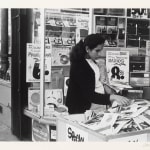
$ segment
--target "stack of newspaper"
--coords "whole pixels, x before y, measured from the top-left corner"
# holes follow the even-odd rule
[[[146,129],[150,129],[150,102],[146,100],[142,99],[136,99],[138,100],[133,100],[129,106],[118,106],[112,107],[107,110],[108,111],[103,113],[101,112],[100,112],[84,122],[80,122],[79,124],[85,127],[100,133],[106,135],[112,135],[124,132],[129,132],[142,130]]]

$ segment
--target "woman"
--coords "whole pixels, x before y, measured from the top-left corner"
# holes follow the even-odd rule
[[[70,54],[70,60],[71,64],[70,71],[70,76],[69,83],[66,100],[66,105],[70,114],[83,113],[87,110],[91,109],[92,105],[93,104],[110,105],[115,101],[120,105],[126,105],[130,102],[129,101],[128,99],[122,96],[105,94],[103,85],[102,84],[99,79],[100,78],[100,74],[99,69],[96,63],[96,60],[101,57],[101,56],[103,52],[103,48],[105,40],[100,34],[93,34],[89,35],[85,38],[84,43],[82,40],[74,46]]]

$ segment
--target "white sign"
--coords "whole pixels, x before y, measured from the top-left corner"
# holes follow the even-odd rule
[[[119,138],[108,140],[111,141],[124,142],[147,142],[147,134],[140,134],[138,135],[129,136],[125,137]]]
[[[127,51],[107,51],[106,54],[106,65],[108,76],[110,82],[113,81],[118,81],[124,83],[129,83],[129,52]]]
[[[27,57],[26,72],[26,82],[40,82],[40,51],[41,49],[39,44],[27,43],[27,55],[26,59]],[[45,51],[45,82],[50,82],[51,80],[51,44],[46,44]]]
[[[75,127],[68,124],[66,124],[66,141],[70,142],[68,141],[73,142],[83,142],[88,141],[88,133],[83,131],[83,130],[80,129]]]

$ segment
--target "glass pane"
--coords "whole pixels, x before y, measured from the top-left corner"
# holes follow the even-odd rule
[[[65,66],[70,65],[69,62],[69,54],[71,47],[75,45],[80,39],[84,39],[88,34],[88,23],[89,19],[88,18],[88,14],[82,14],[82,10],[80,13],[73,12],[78,10],[70,9],[67,12],[63,9],[56,12],[52,11],[51,9],[47,9],[46,12],[46,29],[45,38],[46,42],[50,42],[52,45],[52,66]]]

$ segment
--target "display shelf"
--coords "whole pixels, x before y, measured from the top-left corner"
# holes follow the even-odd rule
[[[133,47],[137,47],[141,48],[146,47],[146,40],[150,40],[150,36],[149,35],[150,31],[149,27],[150,25],[149,20],[150,22],[149,14],[149,10],[145,8],[141,9],[134,9],[130,8],[132,9],[121,9],[121,11],[122,13],[119,12],[120,9],[96,9],[94,14],[95,18],[94,23],[94,32],[103,34],[106,38],[106,41],[110,42],[115,40],[117,41],[115,47],[128,47],[132,46]],[[114,22],[117,29],[115,34],[114,33],[108,34],[108,32],[107,28],[110,21],[114,24]],[[130,42],[130,40],[131,40],[129,36],[134,36],[136,35],[138,37],[136,38],[135,36],[134,40],[136,42]],[[103,46],[107,47],[111,47],[111,44],[106,44]],[[122,43],[120,46],[119,40],[122,39],[123,39]],[[111,25],[111,30],[114,30],[112,24]],[[120,35],[120,29],[124,30],[123,31]],[[118,11],[119,13],[121,15],[116,15],[117,13]],[[117,36],[112,38],[113,35],[115,35]],[[139,44],[139,38],[141,38]],[[109,13],[110,11],[111,15]]]
[[[24,110],[24,115],[28,116],[28,117],[38,121],[42,123],[52,125],[56,125],[56,117],[47,117],[45,118],[31,111],[26,108]]]
[[[99,33],[103,34],[106,39],[106,41],[104,45],[104,47],[118,47],[120,46],[119,39],[124,40],[122,44],[121,43],[121,47],[123,46],[124,48],[125,44],[125,17],[119,18],[121,17],[116,16],[104,15],[106,16],[100,15],[95,15],[94,19],[95,19],[94,21],[95,31],[93,32],[98,33]]]
[[[70,26],[72,25],[68,26],[61,26],[53,25],[46,23],[45,25],[47,26],[58,27],[71,28],[76,28],[77,26],[78,25],[74,25]]]
[[[126,17],[127,19],[140,20],[147,20],[145,21],[150,20],[150,18],[135,18],[127,16]],[[120,17],[120,16],[119,15],[119,17]]]
[[[46,30],[46,32],[51,32],[58,33],[56,32],[60,33],[58,32],[65,33],[71,34],[76,32],[63,31],[56,31],[50,30]]]
[[[150,39],[149,32],[150,34],[149,25],[149,20],[147,19],[131,18],[127,18],[127,40],[126,38],[127,42],[127,46],[126,44],[127,47],[131,45],[134,47],[146,47],[146,40],[149,40]],[[135,42],[128,42],[132,40],[134,39],[134,41]]]

